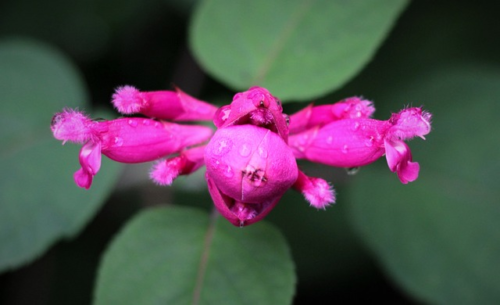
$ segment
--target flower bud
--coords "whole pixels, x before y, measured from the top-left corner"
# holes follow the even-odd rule
[[[100,167],[102,154],[115,161],[126,163],[136,163],[152,161],[182,150],[186,147],[198,144],[207,140],[212,134],[211,128],[203,126],[187,125],[181,125],[173,123],[143,118],[124,118],[106,121],[92,121],[80,112],[71,110],[66,110],[57,114],[53,118],[51,127],[54,137],[64,142],[69,141],[79,143],[85,143],[80,152],[80,159],[81,169],[75,173],[74,178],[78,186],[88,189],[92,183],[92,179],[97,173]]]
[[[194,148],[188,149],[181,152],[178,156],[156,162],[150,173],[150,178],[158,184],[161,185],[171,185],[173,181],[180,175],[187,175],[194,172],[204,165],[204,154],[205,146],[200,146]]]
[[[290,136],[289,143],[293,150],[296,157],[332,166],[349,168],[363,166],[373,162],[385,154],[390,170],[397,173],[402,183],[407,183],[417,179],[419,170],[418,163],[413,162],[409,147],[402,141],[418,136],[423,138],[430,130],[430,123],[431,115],[419,108],[409,108],[392,115],[391,119],[384,121],[365,118],[359,119],[345,119],[332,122],[322,127],[315,127],[300,133]]]
[[[167,120],[182,121],[205,120],[212,120],[217,108],[216,106],[207,103],[194,98],[177,88],[176,91],[165,90],[161,91],[142,92],[131,86],[118,87],[112,97],[112,103],[119,112],[126,114],[140,113],[150,117]]]
[[[280,100],[270,94],[269,91],[261,87],[253,87],[248,90],[235,95],[231,104],[220,108],[217,112],[214,118],[214,124],[219,128],[223,128],[228,126],[249,124],[262,127],[270,130],[276,133],[286,142],[288,137],[288,125],[287,116],[282,113],[283,109]]]
[[[291,134],[297,133],[316,126],[321,127],[334,121],[351,118],[353,119],[368,118],[372,115],[375,110],[371,101],[366,100],[356,97],[352,97],[333,104],[314,106],[312,104],[305,108],[290,116],[290,123],[289,128]]]
[[[241,226],[253,223],[263,218],[279,200],[282,195],[297,181],[298,169],[292,152],[283,139],[271,130],[252,125],[236,125],[219,129],[214,135],[205,150],[205,162],[207,169],[206,177],[211,195],[217,209],[234,225]]]

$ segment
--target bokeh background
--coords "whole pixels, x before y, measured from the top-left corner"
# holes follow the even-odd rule
[[[498,184],[500,180],[500,105],[500,26],[494,1],[457,1],[450,3],[431,1],[412,1],[401,15],[370,63],[355,77],[340,89],[314,100],[317,104],[334,102],[349,96],[362,96],[375,102],[377,119],[386,119],[404,106],[423,106],[433,114],[433,130],[424,141],[417,139],[410,143],[414,159],[422,165],[419,180],[403,186],[382,160],[362,169],[355,175],[349,175],[343,170],[300,162],[300,166],[309,173],[333,181],[337,194],[337,204],[326,211],[317,211],[307,206],[300,194],[289,191],[267,219],[281,230],[289,243],[299,279],[294,304],[323,304],[337,302],[379,302],[398,304],[498,304],[500,300],[500,213]],[[111,117],[115,116],[109,103],[112,92],[118,85],[131,84],[143,90],[169,89],[173,83],[195,97],[221,105],[230,101],[234,91],[204,72],[189,48],[188,27],[196,1],[166,0],[97,1],[85,0],[63,1],[3,0],[0,5],[0,42],[18,41],[34,48],[42,47],[63,55],[84,86],[61,83],[60,90],[70,92],[62,98],[68,106],[79,105],[72,99],[83,99],[89,102],[85,107]],[[46,252],[40,250],[36,258],[23,258],[0,275],[0,302],[4,304],[90,304],[100,257],[113,236],[132,216],[145,207],[166,203],[195,206],[208,211],[211,207],[211,200],[204,185],[202,171],[192,177],[178,179],[171,188],[156,186],[147,179],[149,165],[133,165],[120,168],[105,162],[110,173],[120,173],[118,177],[102,178],[102,191],[97,186],[91,202],[107,201],[102,207],[95,202],[77,222],[84,227],[83,232],[71,227],[63,240],[52,240]],[[49,126],[51,113],[60,109],[12,109],[8,104],[18,95],[29,97],[29,88],[24,88],[21,79],[17,88],[5,88],[0,102],[4,143],[15,143],[14,139],[8,135],[27,127],[10,115],[27,116],[41,128]],[[37,165],[25,164],[21,173],[11,164],[2,164],[2,201],[13,200],[25,192],[44,199],[43,190],[12,186],[8,182],[24,175],[39,176],[49,185],[54,176],[34,171]],[[58,161],[51,161],[52,172],[69,181],[76,166],[77,147],[73,150],[72,167],[58,168]],[[284,110],[291,114],[307,103],[287,103]],[[7,163],[16,151],[6,150],[0,155]],[[27,137],[24,143],[29,146],[37,140]],[[46,77],[57,79],[56,71]],[[70,180],[67,188],[75,187]]]

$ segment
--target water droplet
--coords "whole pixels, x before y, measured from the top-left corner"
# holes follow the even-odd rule
[[[365,145],[365,146],[369,147],[373,146],[374,137],[372,135],[371,137],[367,139],[364,141]]]
[[[231,112],[231,109],[227,108],[222,110],[222,115],[221,119],[222,121],[226,121],[229,117]]]
[[[358,122],[354,122],[353,127],[352,125],[352,130],[355,131],[357,131],[359,129],[360,123]]]
[[[214,169],[218,169],[220,166],[220,161],[219,161],[214,158],[211,159],[211,164]]]
[[[251,150],[249,146],[250,145],[244,144],[240,147],[239,152],[239,154],[244,157],[248,156],[250,154]]]
[[[259,147],[258,150],[260,156],[265,159],[266,158],[268,157],[268,153],[267,150],[262,147]]]
[[[159,122],[155,122],[154,125],[154,127],[158,128],[158,126],[159,128],[161,124]]]
[[[346,154],[348,151],[348,145],[344,145],[342,149],[342,153]]]
[[[58,114],[54,115],[51,122],[51,126],[54,126],[60,123],[64,119],[62,114]]]
[[[123,144],[123,139],[119,137],[115,137],[114,140],[114,144],[117,146],[122,146]]]
[[[136,127],[138,124],[137,120],[130,119],[129,118],[128,123],[131,127]]]
[[[223,171],[224,176],[228,177],[229,178],[233,177],[234,175],[234,173],[232,169],[229,165],[225,165],[224,168],[224,173]]]
[[[150,125],[151,121],[152,120],[146,119],[145,119],[142,121],[143,125],[147,126]]]
[[[331,144],[333,140],[333,137],[331,136],[329,136],[326,141],[328,143],[326,144]]]
[[[283,116],[285,120],[287,126],[289,126],[290,122],[290,119],[288,115],[287,114],[283,114]]]
[[[360,167],[352,167],[348,168],[345,168],[346,171],[348,175],[354,175],[358,173],[360,169]]]
[[[230,139],[226,138],[220,138],[215,144],[215,146],[213,152],[216,155],[223,155],[230,151],[232,147],[232,142]]]

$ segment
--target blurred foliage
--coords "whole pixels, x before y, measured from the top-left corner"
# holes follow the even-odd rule
[[[246,1],[214,0],[202,2],[194,14],[191,31],[191,47],[199,61],[208,72],[238,91],[257,85],[265,87],[284,101],[295,100],[307,100],[327,93],[341,86],[354,75],[367,63],[387,34],[395,20],[406,5],[407,0],[380,0],[376,2],[356,1],[347,4],[343,1],[289,1],[283,0],[277,1],[255,0],[250,6]]]
[[[209,219],[205,213],[191,208],[169,206],[165,207],[149,209],[139,214],[120,232],[104,255],[97,282],[95,304],[284,304],[291,303],[296,279],[293,270],[293,264],[286,242],[281,234],[271,226],[263,222],[244,230],[237,230],[216,213]]]
[[[73,68],[61,54],[41,44],[18,40],[6,40],[0,43],[0,79],[1,119],[0,138],[2,142],[0,153],[0,170],[3,174],[0,179],[0,270],[10,269],[29,262],[41,254],[59,238],[74,236],[92,218],[110,192],[118,173],[119,165],[111,162],[103,162],[103,174],[95,181],[99,185],[90,193],[74,187],[71,177],[73,172],[79,167],[77,147],[64,148],[53,139],[50,129],[50,118],[64,107],[76,107],[85,105],[86,95],[80,78]]]
[[[308,164],[299,164],[309,173],[333,181],[338,194],[337,205],[325,211],[314,211],[297,193],[289,192],[268,217],[282,232],[289,244],[297,270],[298,284],[294,303],[349,302],[493,304],[499,302],[498,237],[498,181],[499,153],[496,115],[500,62],[499,26],[494,1],[440,3],[428,1],[412,1],[372,59],[357,76],[338,90],[315,101],[319,103],[335,102],[347,96],[360,95],[375,102],[377,118],[386,119],[405,105],[421,105],[434,114],[433,130],[426,141],[418,139],[410,143],[414,158],[421,166],[421,175],[416,182],[403,186],[382,160],[363,169],[353,178],[342,171]],[[17,266],[33,259],[58,239],[73,235],[95,214],[101,203],[89,196],[105,198],[114,178],[105,176],[113,173],[113,164],[104,163],[90,194],[74,187],[71,175],[78,166],[77,146],[62,146],[50,137],[48,126],[52,114],[65,106],[83,106],[85,101],[108,107],[113,87],[130,83],[144,90],[163,89],[174,83],[189,93],[206,100],[227,103],[233,93],[227,86],[236,86],[228,79],[226,84],[203,73],[192,58],[187,45],[188,27],[195,1],[164,0],[100,1],[92,0],[59,1],[5,0],[0,3],[0,36],[4,43],[20,36],[41,41],[45,44],[23,42],[24,51],[15,51],[16,56],[41,52],[51,68],[36,68],[29,59],[17,60],[29,72],[10,68],[16,61],[0,59],[1,132],[2,146],[0,197],[0,239],[11,244],[17,231],[27,236],[20,249],[32,249],[30,258],[16,252],[1,252],[12,261],[5,266]],[[29,265],[1,276],[0,302],[7,304],[89,304],[99,262],[113,235],[142,207],[164,202],[195,206],[208,210],[212,202],[204,187],[197,192],[181,180],[171,188],[160,188],[147,182],[131,185],[121,182],[102,210],[76,239],[57,243],[45,255]],[[40,245],[32,245],[32,237],[56,231]],[[86,211],[77,214],[78,221],[66,218],[79,208]],[[218,11],[217,24],[232,12]],[[287,104],[284,109],[290,112],[304,105]],[[36,216],[41,220],[29,225],[25,221]],[[74,66],[79,70],[88,89],[81,83]],[[9,150],[7,143],[19,143],[15,150]],[[362,22],[366,13],[351,18]],[[290,84],[290,90],[300,88],[299,84]],[[204,179],[201,175],[194,178],[197,184]],[[351,31],[348,22],[343,32]],[[19,220],[21,224],[5,229]],[[59,50],[46,47],[47,42]]]
[[[423,166],[418,181],[407,186],[395,184],[398,180],[386,174],[388,169],[378,166],[373,166],[367,169],[351,187],[351,212],[356,225],[364,238],[399,282],[427,302],[445,304],[494,304],[500,300],[500,266],[497,261],[500,253],[498,222],[500,207],[498,203],[500,192],[495,185],[500,179],[500,143],[496,132],[500,127],[496,114],[500,109],[500,104],[492,98],[500,94],[500,70],[479,64],[448,68],[437,67],[387,93],[388,99],[400,100],[410,95],[414,100],[425,101],[426,108],[431,109],[434,116],[433,131],[425,143],[414,143],[413,157]],[[452,107],[445,101],[453,101]],[[396,185],[390,188],[385,187],[392,184]]]

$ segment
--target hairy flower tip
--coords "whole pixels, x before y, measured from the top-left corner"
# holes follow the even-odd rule
[[[230,210],[239,221],[239,225],[241,226],[245,225],[245,221],[251,220],[255,218],[258,214],[257,210],[258,212],[259,207],[253,204],[247,204],[240,202],[236,201],[232,207],[231,206]]]
[[[375,111],[375,109],[372,102],[358,97],[352,97],[344,100],[343,99],[343,103],[347,106],[344,110],[345,115],[339,115],[339,117],[344,118],[370,118]]]
[[[400,112],[391,116],[390,121],[393,125],[389,132],[394,136],[402,140],[410,139],[416,136],[420,137],[424,139],[427,134],[431,131],[431,118],[432,116],[429,112],[425,111],[418,107],[414,107],[401,110]]]
[[[261,126],[272,124],[274,118],[272,114],[264,109],[258,109],[250,113],[250,122],[252,125]]]
[[[70,141],[76,143],[83,143],[91,138],[93,133],[92,128],[93,121],[82,113],[76,110],[70,109],[64,109],[63,111],[54,115],[51,122],[51,129],[55,138],[63,141],[63,145],[66,141]]]
[[[127,86],[118,87],[115,92],[112,96],[112,103],[117,110],[121,113],[126,114],[130,114],[139,112],[142,107],[143,107],[144,103],[141,92],[137,89],[135,87],[126,85]]]
[[[150,173],[150,177],[153,181],[162,186],[171,185],[173,181],[177,178],[181,171],[182,165],[182,157],[176,157],[171,159],[163,160],[159,161],[154,164]]]
[[[309,203],[312,206],[318,209],[324,209],[331,204],[335,203],[335,195],[334,191],[332,187],[328,182],[323,179],[315,177],[309,177],[302,172],[300,171],[296,182],[293,186],[293,188],[301,192]]]

